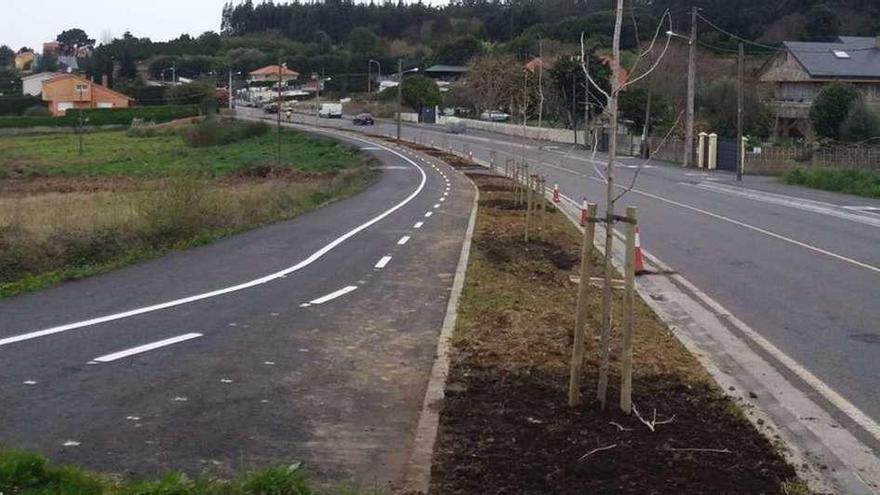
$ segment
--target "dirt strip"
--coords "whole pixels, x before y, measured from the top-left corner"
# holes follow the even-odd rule
[[[617,411],[619,335],[615,323],[609,412],[601,413],[594,394],[598,375],[598,336],[601,294],[598,288],[590,292],[583,407],[571,408],[567,405],[568,366],[571,353],[577,285],[571,279],[578,269],[580,236],[562,213],[547,212],[541,232],[528,243],[523,241],[524,211],[515,204],[509,180],[477,173],[471,176],[480,189],[481,199],[472,251],[453,344],[452,362],[434,455],[431,494],[545,494],[566,493],[713,494],[808,493],[775,446],[746,420],[741,409],[725,397],[695,359],[640,300],[636,305],[634,402],[646,422],[657,421],[653,431],[636,417]],[[616,292],[614,322],[621,322],[622,292]]]

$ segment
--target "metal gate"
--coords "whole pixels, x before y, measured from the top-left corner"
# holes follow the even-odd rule
[[[717,169],[735,172],[737,171],[739,160],[739,155],[741,147],[737,145],[737,140],[729,138],[719,138],[718,142],[717,161]]]
[[[420,122],[428,124],[436,124],[436,107],[423,107],[420,116]]]

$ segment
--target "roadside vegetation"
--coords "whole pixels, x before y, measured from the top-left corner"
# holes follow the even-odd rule
[[[11,495],[356,495],[360,493],[379,493],[340,489],[321,489],[311,482],[305,469],[298,463],[287,466],[274,467],[246,473],[236,480],[194,479],[180,473],[169,473],[154,481],[116,481],[107,476],[74,467],[50,464],[42,455],[23,451],[7,450],[0,452],[0,493]]]
[[[95,274],[161,255],[169,251],[200,245],[259,226],[291,218],[362,190],[370,181],[372,173],[367,159],[355,150],[328,139],[320,139],[290,131],[282,131],[282,162],[277,164],[277,136],[262,124],[211,119],[201,122],[134,128],[127,132],[105,132],[86,135],[84,155],[78,155],[76,136],[50,135],[11,138],[0,141],[0,298]]]
[[[561,213],[549,212],[540,231],[530,242],[523,241],[524,207],[517,205],[508,179],[475,175],[481,198],[465,286],[460,303],[447,388],[441,414],[432,475],[432,493],[802,493],[803,486],[777,448],[748,421],[747,411],[724,396],[697,360],[638,297],[635,308],[633,402],[651,427],[613,406],[603,414],[594,396],[599,364],[597,330],[600,326],[601,290],[590,291],[587,348],[582,395],[586,404],[571,408],[566,403],[577,288],[571,277],[578,272],[580,235]],[[615,294],[613,322],[622,322],[622,291]],[[609,386],[609,400],[616,405],[619,379],[613,371]],[[592,276],[601,276],[600,255],[595,254]],[[620,342],[619,328],[613,328],[613,342]],[[612,358],[611,370],[619,370],[620,363]]]
[[[782,179],[786,184],[798,185],[822,190],[838,192],[871,198],[880,199],[880,172],[868,170],[860,170],[856,169],[850,170],[812,169],[807,170],[797,169],[784,175]]]

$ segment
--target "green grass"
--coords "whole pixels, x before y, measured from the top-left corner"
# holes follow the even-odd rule
[[[33,176],[119,176],[164,177],[177,174],[198,174],[202,176],[217,177],[228,175],[245,168],[276,164],[278,135],[272,130],[266,134],[226,145],[194,148],[186,146],[180,135],[162,135],[150,137],[136,137],[123,131],[90,133],[84,136],[84,155],[78,155],[78,136],[63,134],[11,137],[0,138],[0,177]],[[307,172],[329,172],[341,170],[357,163],[357,151],[332,140],[312,137],[292,131],[283,131],[282,136],[282,165]]]
[[[782,179],[786,184],[799,185],[816,189],[845,193],[864,197],[880,199],[880,171],[860,170],[809,169],[809,170],[797,169],[784,175]]]
[[[171,472],[156,480],[114,481],[106,476],[74,467],[53,465],[44,457],[36,453],[13,450],[1,450],[0,455],[0,493],[7,495],[335,495],[380,494],[379,490],[361,491],[344,488],[340,489],[324,490],[316,487],[299,463],[249,472],[234,480],[194,479],[180,473]]]
[[[35,194],[0,199],[0,297],[8,297],[105,272],[179,250],[210,243],[218,239],[315,210],[328,202],[355,195],[373,180],[368,158],[356,150],[327,139],[314,138],[294,131],[283,131],[283,166],[310,175],[273,173],[277,135],[262,128],[256,133],[249,125],[224,122],[192,126],[173,132],[161,127],[127,132],[107,132],[87,135],[87,152],[82,158],[75,152],[76,138],[64,135],[34,136],[0,140],[0,181],[4,176],[68,177],[86,192]],[[100,176],[134,176],[135,190],[89,193],[89,182]],[[204,130],[195,148],[187,146],[181,136],[183,132]],[[234,179],[220,180],[232,174]]]

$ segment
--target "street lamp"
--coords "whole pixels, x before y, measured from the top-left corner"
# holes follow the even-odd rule
[[[368,94],[371,93],[371,77],[372,73],[371,72],[373,62],[377,65],[377,82],[381,81],[381,66],[379,62],[370,58],[368,65]],[[377,84],[377,92],[379,88]]]
[[[283,78],[282,80],[283,71],[287,69],[287,63],[282,63],[279,56],[278,73],[278,99],[276,104],[277,106],[277,164],[279,168],[281,165],[281,112],[282,90],[282,86]]]
[[[318,120],[320,116],[320,94],[321,88],[326,81],[332,81],[332,77],[318,77],[315,74],[316,80],[316,97],[315,104],[316,108],[315,115],[315,127],[318,127]]]
[[[397,97],[397,117],[396,121],[397,127],[397,141],[401,141],[401,123],[402,101],[402,88],[403,76],[405,73],[418,72],[419,68],[413,68],[403,72],[402,65],[402,60],[398,59],[398,74]]]

